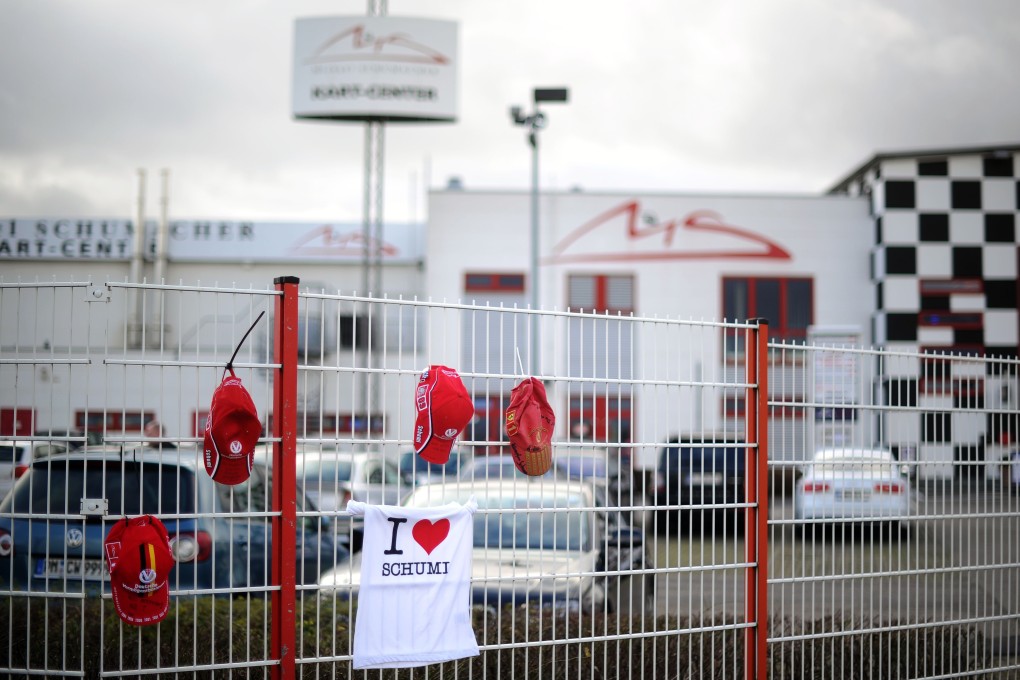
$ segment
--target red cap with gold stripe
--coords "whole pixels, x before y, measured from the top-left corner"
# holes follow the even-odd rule
[[[122,519],[112,526],[105,540],[105,549],[107,566],[111,576],[111,588],[115,610],[124,622],[138,626],[157,624],[165,618],[169,608],[169,573],[175,562],[170,547],[168,533],[162,522],[154,516],[144,515],[139,517]]]

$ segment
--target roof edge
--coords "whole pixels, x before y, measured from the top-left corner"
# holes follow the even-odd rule
[[[1013,142],[1004,144],[966,147],[922,149],[882,152],[876,152],[866,161],[832,185],[825,193],[830,194],[838,193],[843,187],[878,163],[887,160],[913,157],[917,158],[1000,153],[1020,152],[1020,143]]]

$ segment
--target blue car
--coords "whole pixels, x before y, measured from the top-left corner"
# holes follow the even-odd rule
[[[157,515],[167,527],[176,564],[170,573],[171,594],[184,595],[204,594],[231,595],[238,589],[261,589],[271,578],[271,475],[269,466],[257,459],[248,481],[234,486],[220,485],[209,479],[195,447],[159,451],[149,448],[88,447],[77,451],[36,460],[0,505],[0,594],[69,592],[93,594],[109,590],[109,577],[103,557],[105,535],[120,516]],[[328,518],[299,514],[295,563],[297,584],[315,584],[320,574],[349,559],[349,552]],[[298,487],[298,512],[315,510]]]

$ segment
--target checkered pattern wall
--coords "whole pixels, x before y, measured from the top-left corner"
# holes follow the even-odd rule
[[[1018,248],[1017,216],[1020,212],[1019,154],[1010,154],[885,159],[870,169],[863,185],[870,191],[875,222],[875,243],[872,270],[876,298],[873,334],[875,343],[891,349],[926,349],[982,353],[1015,358],[1020,340],[1020,319],[1017,314]]]
[[[1018,243],[1017,218],[1020,213],[1020,154],[1013,152],[992,154],[966,153],[937,156],[883,158],[870,166],[858,182],[859,191],[870,194],[874,221],[874,243],[871,266],[876,298],[872,332],[874,343],[887,349],[1016,358],[1020,341],[1020,319],[1018,315]],[[981,478],[1007,450],[1000,446],[1002,423],[997,414],[982,414],[979,407],[1015,409],[1016,375],[986,373],[993,365],[947,359],[911,366],[887,366],[886,380],[900,392],[890,403],[920,408],[889,414],[885,436],[895,451],[914,450],[920,460],[945,464],[924,469],[932,476],[972,475]],[[974,404],[974,412],[940,412],[947,404]]]

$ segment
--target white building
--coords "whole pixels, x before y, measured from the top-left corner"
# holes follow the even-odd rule
[[[767,319],[772,339],[797,343],[832,332],[857,344],[901,352],[942,351],[1016,359],[1020,336],[1017,308],[1020,146],[878,154],[821,196],[547,192],[540,194],[538,288],[541,309],[699,320]],[[382,264],[380,278],[364,276],[364,239],[360,225],[171,221],[164,251],[157,251],[154,222],[149,225],[143,260],[137,258],[130,219],[0,219],[0,273],[5,281],[151,279],[161,271],[167,282],[265,288],[279,275],[300,276],[302,288],[350,294],[377,288],[387,296],[523,307],[530,303],[531,192],[447,189],[430,192],[428,225],[387,225],[376,255]],[[874,372],[876,400],[911,408],[891,415],[873,435],[900,453],[949,462],[979,459],[1005,445],[1004,434],[1017,428],[994,414],[938,411],[963,404],[1016,410],[1016,371],[939,361],[937,369],[915,357]],[[537,357],[530,356],[519,314],[481,335],[451,335],[446,360],[465,368],[483,366],[510,373],[519,352],[526,373],[577,372],[586,352],[615,356],[623,379],[635,361],[656,362],[663,358],[605,331],[594,349],[541,337]],[[596,394],[560,395],[564,438],[583,424],[607,441],[660,441],[676,432],[656,431],[655,404],[637,403],[610,388]],[[738,339],[721,331],[696,350],[705,376],[740,369],[732,357]],[[813,399],[802,370],[772,379],[772,397],[794,403]],[[705,404],[692,428],[725,427],[741,419],[740,406]],[[177,327],[161,325],[163,342],[180,342],[214,321],[188,309]],[[344,351],[358,339],[342,330],[359,324],[357,309],[340,309],[323,326],[340,329],[330,341]],[[0,387],[0,436],[11,431],[19,409],[39,407],[17,402],[7,384]],[[189,437],[201,413],[160,414],[172,432]],[[789,444],[778,424],[772,438],[774,456],[803,457],[806,443]],[[481,415],[495,424],[503,395],[487,392],[476,400]],[[340,389],[336,398],[319,408],[338,418],[359,415]],[[40,411],[35,423],[58,428],[76,425]],[[403,408],[392,399],[380,407],[387,411]],[[124,319],[129,328],[147,319]]]

